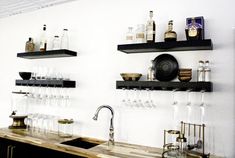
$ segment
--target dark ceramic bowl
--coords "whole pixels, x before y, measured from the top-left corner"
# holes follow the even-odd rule
[[[20,77],[24,80],[29,80],[31,78],[31,74],[33,73],[29,72],[19,72]]]

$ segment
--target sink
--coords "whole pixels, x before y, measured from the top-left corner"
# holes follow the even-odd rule
[[[82,138],[77,138],[72,140],[71,140],[60,143],[63,144],[76,147],[87,149],[94,147],[100,144],[97,142],[93,142],[89,140]]]

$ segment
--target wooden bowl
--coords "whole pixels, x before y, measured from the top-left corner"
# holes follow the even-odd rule
[[[120,74],[124,81],[137,81],[141,78],[142,74],[138,73],[122,73]]]

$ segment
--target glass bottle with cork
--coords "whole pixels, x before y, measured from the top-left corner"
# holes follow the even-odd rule
[[[69,42],[68,33],[68,29],[63,29],[63,31],[61,39],[61,49],[69,49]]]
[[[149,14],[150,19],[147,21],[146,30],[146,37],[147,43],[154,43],[155,41],[155,21],[151,18],[153,18],[153,11],[150,11]]]
[[[55,35],[53,41],[52,45],[53,44],[52,48],[53,50],[57,50],[60,49],[60,40],[58,35]]]
[[[168,30],[165,32],[164,37],[164,41],[167,41],[165,42],[170,41],[176,41],[177,39],[177,35],[175,31],[173,31],[173,20],[170,20],[168,23]]]
[[[25,48],[26,53],[27,52],[31,52],[35,51],[35,45],[32,38],[30,36],[29,39],[26,43]]]
[[[126,43],[129,44],[133,43],[134,40],[133,27],[128,27],[128,32],[126,34]]]
[[[143,24],[138,24],[135,32],[136,38],[135,39],[135,43],[144,43],[145,41],[145,25]]]
[[[154,62],[155,61],[151,60],[151,65],[148,69],[147,75],[147,79],[148,81],[152,81],[155,80],[155,73],[154,66]]]
[[[43,28],[43,30],[41,34],[40,41],[40,51],[46,51],[47,47],[47,41],[46,30],[46,26],[44,23]]]

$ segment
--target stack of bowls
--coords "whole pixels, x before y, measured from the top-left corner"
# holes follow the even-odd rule
[[[179,69],[178,75],[178,79],[182,82],[189,82],[192,78],[192,69],[188,68],[181,68],[183,69]]]

